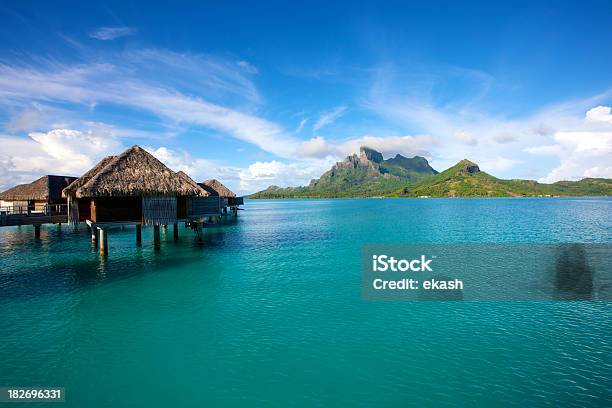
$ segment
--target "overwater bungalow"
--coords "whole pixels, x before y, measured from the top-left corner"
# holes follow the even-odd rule
[[[228,207],[234,215],[236,215],[240,205],[244,205],[244,201],[243,197],[237,197],[235,193],[233,192],[219,181],[215,179],[208,179],[199,184],[199,186],[206,190],[211,196],[215,196],[220,198],[220,205],[222,214],[227,214]]]
[[[66,221],[66,200],[61,193],[64,188],[76,179],[76,177],[51,175],[46,175],[30,183],[18,185],[0,193],[0,226],[34,225],[35,231],[35,236],[40,237],[40,225],[47,223],[61,224]]]
[[[176,223],[178,220],[188,218],[187,207],[177,203],[186,201],[187,197],[194,196],[207,197],[208,193],[199,186],[185,174],[179,175],[170,169],[148,152],[137,145],[118,155],[106,157],[93,168],[64,189],[63,194],[68,199],[70,222],[87,221],[97,224],[128,223],[141,223],[155,225]]]
[[[92,240],[97,241],[96,231],[100,232],[100,251],[105,254],[107,250],[105,229],[114,225],[133,224],[137,226],[137,242],[141,241],[141,224],[154,225],[155,246],[159,247],[159,226],[173,224],[176,238],[178,234],[178,221],[188,221],[195,229],[200,228],[204,217],[219,214],[218,198],[209,199],[210,194],[184,173],[173,171],[145,150],[138,146],[134,146],[119,155],[106,157],[90,170],[64,189],[63,194],[68,200],[69,222],[74,223],[85,221],[92,229]]]
[[[106,157],[80,177],[45,176],[32,183],[20,185],[1,193],[2,207],[0,214],[0,226],[17,225],[35,225],[35,236],[40,236],[40,225],[46,223],[60,223],[67,222],[76,225],[84,221],[91,229],[93,243],[100,243],[100,252],[105,255],[108,251],[107,240],[107,229],[117,225],[136,225],[136,242],[141,243],[141,225],[153,225],[155,247],[159,248],[160,235],[159,227],[174,224],[174,239],[178,238],[178,223],[183,222],[201,237],[204,226],[218,222],[229,206],[236,216],[238,207],[243,200],[216,180],[208,180],[202,184],[198,184],[182,171],[175,172],[141,147],[133,146],[119,155]]]
[[[76,177],[52,175],[47,175],[38,179],[31,183],[21,184],[0,193],[0,206],[5,213],[9,214],[42,213],[59,212],[66,203],[66,199],[62,197],[62,190],[75,180]]]

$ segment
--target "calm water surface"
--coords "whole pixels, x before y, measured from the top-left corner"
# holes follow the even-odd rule
[[[365,302],[360,299],[360,244],[375,242],[403,243],[494,242],[546,243],[559,242],[612,243],[612,200],[604,198],[557,199],[299,200],[249,201],[237,220],[207,231],[205,242],[198,245],[192,232],[181,228],[179,242],[174,242],[169,228],[159,253],[152,252],[152,228],[143,230],[143,247],[136,247],[133,227],[109,231],[110,256],[102,260],[92,248],[86,228],[44,226],[40,240],[35,241],[32,227],[0,228],[0,386],[66,386],[66,407],[273,406],[509,406],[612,406],[612,302]]]

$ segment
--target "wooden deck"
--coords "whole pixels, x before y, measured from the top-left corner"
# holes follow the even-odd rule
[[[46,205],[42,211],[28,211],[27,208],[19,207],[5,207],[0,208],[0,226],[38,225],[51,223],[54,224],[68,222],[67,211],[67,206],[63,204],[58,204],[54,205]]]

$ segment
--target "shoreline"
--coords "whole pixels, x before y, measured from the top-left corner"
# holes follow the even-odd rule
[[[420,200],[425,199],[524,199],[535,198],[542,199],[565,198],[595,198],[612,197],[612,195],[560,195],[556,196],[477,196],[455,197],[391,197],[378,196],[366,197],[319,197],[253,197],[245,196],[246,199],[253,200],[277,200],[282,199],[284,200],[289,199],[296,200],[329,199],[403,199],[416,199]]]

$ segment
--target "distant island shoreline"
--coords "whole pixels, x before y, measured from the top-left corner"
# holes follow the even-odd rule
[[[320,197],[308,197],[304,196],[296,197],[256,197],[246,196],[246,198],[253,200],[280,200],[284,199],[291,200],[326,200],[331,199],[338,200],[342,199],[346,200],[363,199],[387,199],[410,200],[439,199],[503,199],[541,199],[564,198],[601,198],[612,197],[612,194],[608,194],[604,195],[566,195],[544,196],[476,196],[454,197],[413,197],[405,196],[401,197],[385,196],[375,196],[361,197],[357,196],[347,197],[338,196]]]
[[[612,196],[612,179],[598,178],[587,178],[577,181],[560,181],[549,185],[532,180],[510,179],[499,179],[481,170],[477,164],[466,159],[443,171],[439,172],[432,168],[424,157],[416,156],[408,158],[398,154],[394,158],[384,159],[381,153],[367,147],[361,147],[359,155],[354,154],[337,163],[319,178],[302,187],[286,187],[270,186],[266,189],[249,195],[250,199],[345,198],[507,198],[598,197]]]

